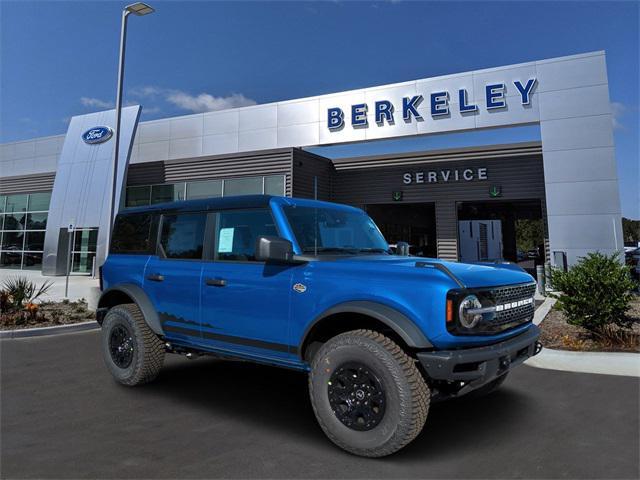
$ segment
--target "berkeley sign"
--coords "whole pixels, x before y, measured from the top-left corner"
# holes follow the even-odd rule
[[[507,106],[505,95],[506,86],[503,82],[485,85],[486,110],[492,110],[506,108]],[[450,103],[450,91],[443,90],[430,94],[430,114],[433,118],[446,117],[451,114]],[[419,94],[414,96],[402,98],[402,117],[405,122],[411,122],[414,118],[418,121],[423,121],[422,109],[418,109],[424,101],[424,96]],[[374,119],[377,126],[383,126],[385,122],[391,125],[395,123],[394,117],[396,106],[387,100],[379,100],[373,105]],[[369,105],[365,103],[350,105],[350,123],[353,128],[365,128],[369,126],[368,121]],[[341,130],[345,125],[345,113],[341,107],[332,107],[327,109],[327,127],[331,130]],[[536,78],[530,78],[525,83],[518,80],[513,82],[520,95],[520,101],[522,105],[529,105],[531,100],[531,94],[537,82]],[[458,89],[457,94],[457,107],[460,114],[468,114],[478,111],[478,105],[468,101],[468,95],[466,89]]]

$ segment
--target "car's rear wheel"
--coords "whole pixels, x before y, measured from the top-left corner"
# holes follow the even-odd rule
[[[102,348],[104,360],[111,373],[119,383],[130,386],[143,384],[151,381],[156,378],[163,364],[165,352],[164,345],[154,332],[149,328],[139,307],[134,304],[123,304],[112,308],[107,312],[102,327]]]
[[[393,341],[380,333],[368,330],[356,330],[339,335],[326,342],[314,357],[309,378],[310,397],[317,420],[325,433],[336,445],[354,454],[369,457],[381,457],[394,453],[412,441],[420,432],[427,418],[430,399],[430,391],[413,360]]]

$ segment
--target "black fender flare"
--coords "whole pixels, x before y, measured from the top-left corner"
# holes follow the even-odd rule
[[[318,316],[306,328],[298,349],[301,354],[310,333],[319,323],[330,316],[340,313],[351,313],[367,315],[381,322],[393,330],[410,347],[420,349],[434,348],[432,344],[417,325],[412,320],[402,313],[395,309],[383,304],[371,301],[349,301],[334,306],[328,309]]]
[[[98,302],[98,309],[108,307],[108,299],[110,295],[116,292],[123,293],[132,299],[135,304],[139,307],[143,314],[145,321],[154,333],[164,336],[164,332],[158,315],[151,301],[142,288],[134,284],[119,284],[104,291],[103,291]]]

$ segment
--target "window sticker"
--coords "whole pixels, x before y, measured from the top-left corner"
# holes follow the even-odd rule
[[[233,251],[234,228],[221,228],[219,234],[218,249],[218,253],[229,253]]]

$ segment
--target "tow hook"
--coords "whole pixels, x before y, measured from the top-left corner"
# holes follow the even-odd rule
[[[535,356],[536,355],[540,353],[543,348],[543,345],[538,341],[536,341],[533,355]]]

